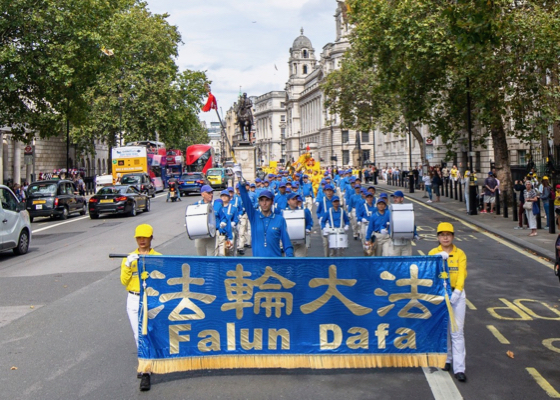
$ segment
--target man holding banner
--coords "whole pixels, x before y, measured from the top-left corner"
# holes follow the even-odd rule
[[[127,303],[127,312],[133,332],[136,345],[138,348],[138,328],[139,320],[138,316],[140,299],[140,285],[138,263],[139,255],[162,255],[155,251],[151,246],[153,238],[153,227],[147,224],[138,225],[135,232],[135,239],[139,247],[126,258],[122,260],[121,267],[121,282],[126,288],[128,292]],[[145,391],[151,389],[150,374],[142,374],[140,386],[140,390]]]
[[[448,350],[447,359],[444,370],[449,371],[453,361],[453,371],[457,379],[462,382],[466,382],[465,367],[465,344],[463,331],[466,309],[466,297],[464,289],[464,285],[467,274],[467,258],[464,252],[456,247],[453,243],[454,235],[454,228],[451,223],[443,222],[438,225],[437,230],[437,235],[440,246],[431,250],[428,255],[441,255],[444,260],[447,260],[449,271],[452,294],[450,301],[453,311],[453,316],[457,325],[455,331],[451,328],[452,324],[449,324],[448,333]]]
[[[240,195],[251,226],[251,244],[254,257],[282,257],[282,252],[280,242],[287,257],[294,257],[293,247],[288,235],[286,222],[282,215],[272,212],[272,206],[274,199],[274,194],[268,190],[264,190],[259,194],[258,201],[259,209],[254,209],[245,187],[241,184],[240,189]]]

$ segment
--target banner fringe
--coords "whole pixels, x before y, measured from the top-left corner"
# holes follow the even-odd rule
[[[351,355],[255,355],[196,357],[151,360],[145,359],[139,359],[138,372],[162,374],[198,370],[237,369],[253,369],[272,368],[293,369],[297,368],[318,369],[370,368],[393,367],[432,367],[443,368],[446,362],[447,354],[427,354]]]

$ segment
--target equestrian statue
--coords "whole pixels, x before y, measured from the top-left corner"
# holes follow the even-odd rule
[[[247,93],[244,93],[240,99],[236,110],[237,114],[237,123],[240,129],[243,141],[248,141],[251,130],[253,123],[253,115],[251,109],[253,105],[251,100],[247,97]]]

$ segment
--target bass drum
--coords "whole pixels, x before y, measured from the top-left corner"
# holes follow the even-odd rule
[[[191,240],[203,238],[215,237],[216,233],[216,223],[214,210],[212,204],[195,204],[187,206],[185,214],[186,229],[188,235]]]
[[[329,249],[344,249],[348,248],[348,235],[341,229],[332,229],[328,236]]]
[[[305,219],[305,210],[286,210],[281,211],[286,222],[287,227],[288,235],[292,244],[302,244],[306,242]]]

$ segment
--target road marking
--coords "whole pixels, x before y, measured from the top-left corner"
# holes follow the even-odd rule
[[[438,368],[423,367],[422,368],[435,400],[458,400],[463,399],[453,380],[448,372],[443,371]]]
[[[471,310],[477,310],[477,308],[473,305],[474,304],[467,299],[466,300],[466,303],[467,307]]]
[[[48,226],[49,227],[41,228],[36,230],[32,230],[32,234],[56,227],[59,226],[66,224],[71,223],[84,219],[89,218],[88,216],[84,216],[76,218],[75,218],[71,220]]]
[[[471,229],[488,237],[533,260],[551,269],[554,269],[554,265],[551,263],[543,260],[539,257],[528,253],[523,249],[521,249],[515,245],[510,243],[506,240],[501,238],[478,227],[459,218],[445,212],[423,203],[415,199],[410,198],[410,200],[420,205],[444,216],[454,220]]]
[[[418,253],[423,256],[426,254],[421,250],[418,250]]]
[[[487,325],[488,330],[496,337],[501,344],[510,344],[510,343],[499,331],[499,330],[492,325]]]
[[[549,397],[554,398],[560,398],[560,393],[558,393],[538,371],[534,368],[532,368],[528,367],[527,369],[526,367],[527,372],[532,376],[540,387],[546,392]]]
[[[551,339],[546,339],[542,341],[542,344],[547,348],[555,352],[560,353],[560,348],[556,347],[552,344],[553,342],[560,341],[560,338],[549,338]]]

